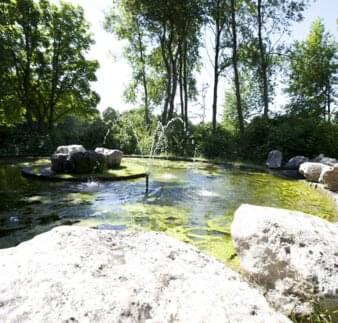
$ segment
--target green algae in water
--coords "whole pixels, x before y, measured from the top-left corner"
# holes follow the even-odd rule
[[[149,227],[150,230],[156,230],[156,227],[163,228],[159,231],[166,231],[166,229],[170,227],[187,226],[187,211],[181,208],[170,206],[155,205],[149,204],[136,203],[134,204],[128,204],[123,206],[124,210],[130,215],[130,221],[134,221],[136,225],[138,218],[148,219]]]
[[[77,192],[79,193],[71,193],[67,194],[64,198],[64,202],[73,205],[86,204],[91,205],[91,204],[95,199],[95,194],[89,193]]]
[[[153,230],[160,231],[195,246],[237,269],[238,261],[230,234],[231,224],[235,210],[243,203],[290,209],[312,214],[333,221],[337,218],[336,204],[323,193],[312,188],[300,181],[287,180],[264,173],[230,170],[210,164],[164,161],[154,161],[124,158],[123,165],[132,170],[150,170],[150,186],[149,197],[145,196],[145,179],[114,183],[101,182],[95,191],[90,191],[86,183],[58,183],[34,181],[22,177],[20,173],[22,165],[32,165],[30,161],[12,161],[0,163],[0,214],[1,226],[9,231],[0,238],[0,246],[8,246],[11,239],[17,243],[23,241],[56,225],[71,223],[80,219],[80,225],[95,227],[107,223],[136,230]],[[8,220],[13,216],[19,219],[19,223],[12,223]],[[35,165],[43,165],[47,160],[37,160]]]

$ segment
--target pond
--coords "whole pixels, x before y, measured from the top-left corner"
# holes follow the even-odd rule
[[[325,218],[332,221],[337,218],[336,204],[323,193],[310,187],[302,182],[282,179],[263,172],[233,170],[209,164],[156,160],[126,159],[122,162],[126,167],[143,166],[150,169],[150,178],[149,194],[145,196],[145,179],[120,182],[94,182],[89,180],[83,183],[51,182],[27,179],[21,176],[21,168],[30,164],[46,164],[48,160],[0,160],[0,248],[11,247],[57,225],[77,225],[107,229],[123,230],[129,228],[140,230],[152,230],[164,232],[179,239],[192,244],[234,267],[237,267],[237,259],[230,235],[230,228],[234,212],[242,203],[246,203],[298,210]]]

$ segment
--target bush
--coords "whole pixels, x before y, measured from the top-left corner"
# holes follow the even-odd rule
[[[236,136],[232,133],[222,127],[218,127],[214,133],[210,124],[202,124],[195,127],[195,135],[198,153],[203,156],[207,158],[215,158],[219,157],[228,159],[232,159],[236,158],[237,152],[235,146]]]
[[[285,116],[281,116],[274,119],[256,118],[246,127],[244,135],[240,139],[240,156],[245,159],[247,158],[259,161],[265,161],[267,154],[270,150],[277,149],[282,151],[286,159],[298,155],[303,155],[311,158],[321,153],[334,157],[338,157],[338,148],[336,144],[338,139],[338,125],[329,123],[315,118],[304,118]]]
[[[277,149],[283,152],[285,159],[298,155],[303,155],[311,158],[321,153],[331,157],[338,158],[338,124],[330,123],[314,117],[294,116],[285,115],[269,119],[261,117],[254,118],[246,127],[242,135],[220,125],[214,133],[210,124],[188,125],[189,133],[184,129],[184,125],[180,121],[175,121],[165,130],[166,138],[158,146],[157,154],[165,153],[176,156],[192,156],[197,155],[212,159],[219,158],[230,160],[238,159],[259,162],[264,162],[270,150]],[[151,125],[145,126],[143,109],[137,109],[119,114],[111,108],[104,113],[102,118],[98,115],[91,120],[84,120],[77,117],[68,116],[48,134],[42,135],[22,125],[14,127],[0,127],[0,154],[5,155],[28,154],[51,154],[59,145],[80,144],[89,149],[101,146],[120,149],[126,154],[149,154],[154,140],[159,141],[159,132],[155,132],[159,125],[159,118],[151,115]]]

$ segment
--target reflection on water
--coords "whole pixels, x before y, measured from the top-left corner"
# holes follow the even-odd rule
[[[99,182],[91,181],[83,183],[50,182],[24,179],[19,173],[24,161],[15,161],[0,161],[0,247],[11,247],[55,226],[65,224],[76,224],[104,229],[123,230],[128,228],[163,231],[182,240],[193,244],[227,262],[237,261],[230,237],[230,226],[234,211],[241,203],[247,203],[299,210],[333,220],[336,216],[335,204],[323,195],[300,182],[283,180],[264,173],[234,171],[205,164],[162,161],[152,161],[149,192],[146,196],[144,179],[125,182]],[[146,161],[126,159],[123,164],[142,164]]]

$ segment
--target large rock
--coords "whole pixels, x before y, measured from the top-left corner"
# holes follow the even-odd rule
[[[281,168],[283,157],[282,152],[281,152],[277,150],[274,150],[269,152],[268,157],[266,163],[266,165],[268,168],[275,169]]]
[[[307,157],[303,156],[296,156],[292,158],[285,164],[284,168],[292,170],[298,170],[301,164],[309,161],[309,159]]]
[[[267,299],[274,305],[276,309],[288,315],[292,313],[304,316],[314,313],[315,302],[319,301],[321,309],[338,309],[338,227],[322,219],[293,211],[248,205],[242,205],[236,212],[231,231],[241,262],[242,269],[257,283],[264,287]]]
[[[327,170],[331,168],[330,167],[326,165],[320,163],[310,162],[305,162],[300,165],[299,170],[300,174],[301,174],[309,181],[318,183],[322,172]]]
[[[71,173],[78,174],[102,173],[106,166],[105,162],[105,158],[101,155],[93,151],[89,150],[85,152],[79,152],[75,153],[70,156],[70,168],[69,172]]]
[[[51,157],[51,168],[54,172],[61,173],[88,174],[93,173],[97,173],[101,172],[105,169],[106,165],[106,161],[104,156],[95,152],[90,150],[86,150],[80,145],[72,145],[68,146],[60,146]]]
[[[114,150],[99,147],[95,149],[96,154],[97,153],[103,155],[106,161],[107,167],[112,169],[113,168],[118,168],[120,165],[122,160],[123,152],[119,150],[114,149]]]
[[[158,233],[138,233],[102,231],[77,227],[60,227],[36,237],[32,240],[10,249],[0,250],[0,317],[9,322],[174,322],[242,322],[246,323],[265,322],[290,322],[286,317],[272,309],[263,296],[241,279],[239,275],[212,258],[203,254],[193,247]]]
[[[79,152],[82,153],[86,152],[86,149],[81,145],[69,145],[67,146],[58,146],[56,150],[51,157],[51,169],[55,172],[59,173],[66,172],[70,171],[71,169],[70,159],[71,155]]]
[[[324,164],[329,166],[333,166],[334,164],[338,163],[338,160],[334,158],[326,157],[325,155],[321,154],[319,155],[315,158],[314,157],[313,162]]]
[[[292,158],[284,165],[283,169],[284,168],[281,172],[282,175],[293,179],[302,179],[306,178],[299,172],[299,168],[302,163],[307,162],[310,160],[306,157],[302,156],[296,156]]]
[[[59,153],[58,154],[54,153],[51,157],[51,170],[57,173],[59,173],[68,172],[70,169],[69,157],[67,154],[63,154]]]
[[[319,179],[320,183],[323,183],[325,187],[326,188],[334,192],[337,192],[338,190],[338,164],[336,164],[332,167],[328,167],[330,168],[323,170]]]

